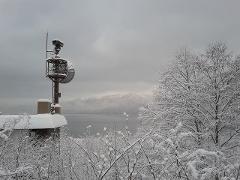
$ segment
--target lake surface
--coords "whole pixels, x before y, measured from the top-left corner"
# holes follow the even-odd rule
[[[74,137],[84,136],[89,135],[95,135],[98,133],[103,134],[106,132],[103,130],[107,128],[107,130],[111,129],[122,130],[124,127],[124,130],[127,126],[130,131],[130,132],[135,133],[137,128],[139,124],[139,120],[137,119],[137,115],[129,115],[128,120],[125,115],[115,114],[65,114],[65,116],[68,122],[67,128],[69,129],[69,133]]]

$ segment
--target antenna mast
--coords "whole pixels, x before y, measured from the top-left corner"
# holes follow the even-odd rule
[[[54,108],[56,104],[59,104],[59,98],[61,97],[61,93],[59,91],[59,85],[60,81],[67,77],[67,61],[59,57],[58,55],[60,51],[64,44],[61,41],[57,40],[53,40],[52,43],[54,47],[55,48],[51,51],[46,50],[46,57],[48,52],[53,52],[53,56],[51,58],[47,58],[46,65],[46,76],[52,80],[52,107],[51,112],[54,113],[55,113],[55,108]],[[47,33],[46,41],[46,45],[47,45],[47,41],[48,35]]]
[[[46,35],[46,77],[48,77],[52,82],[52,104],[51,113],[55,113],[55,108],[58,103],[59,105],[59,98],[61,97],[61,93],[59,91],[59,83],[67,83],[71,81],[74,77],[75,73],[75,71],[71,63],[68,61],[62,58],[60,58],[59,53],[61,49],[64,45],[60,40],[53,40],[52,43],[53,47],[54,45],[54,49],[52,50],[47,50],[48,44],[48,32]],[[48,53],[51,53],[52,55],[49,59],[48,57]]]

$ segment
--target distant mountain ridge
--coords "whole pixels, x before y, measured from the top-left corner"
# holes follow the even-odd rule
[[[67,100],[64,104],[64,112],[71,113],[96,113],[113,114],[126,112],[130,114],[134,114],[138,113],[138,111],[139,107],[143,106],[148,103],[151,99],[151,96],[146,94],[132,93],[125,93],[123,94],[113,94],[98,96],[94,96],[86,98],[78,98],[68,101]]]

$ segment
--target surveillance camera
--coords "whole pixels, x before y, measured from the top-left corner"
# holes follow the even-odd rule
[[[53,40],[52,43],[54,46],[63,47],[64,44],[62,44],[64,43],[59,40]]]
[[[55,51],[55,54],[58,54],[61,49],[62,48],[64,44],[59,40],[53,40],[52,43],[55,47],[54,51],[55,49],[54,53]]]

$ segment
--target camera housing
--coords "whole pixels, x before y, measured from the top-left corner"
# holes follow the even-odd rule
[[[61,49],[64,45],[60,40],[53,40],[52,43],[55,47],[54,50],[54,52],[56,55],[59,54],[59,53]]]

